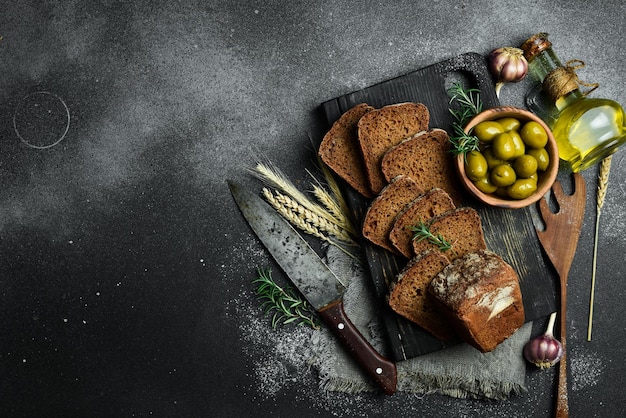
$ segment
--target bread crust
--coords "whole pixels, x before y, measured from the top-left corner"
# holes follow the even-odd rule
[[[408,103],[388,105],[367,113],[358,121],[358,139],[365,165],[370,188],[374,194],[379,193],[387,183],[397,176],[385,178],[381,169],[381,161],[387,150],[417,133],[428,129],[430,118],[430,114],[426,106],[420,103]]]
[[[428,289],[440,311],[445,314],[461,338],[482,352],[490,352],[523,325],[525,317],[521,291],[519,285],[519,279],[515,270],[498,255],[488,250],[469,253],[453,261],[434,277]]]
[[[413,243],[414,231],[411,229],[420,222],[429,223],[432,219],[456,208],[456,206],[448,194],[442,189],[438,188],[434,188],[415,199],[403,212],[396,217],[393,227],[389,235],[389,239],[392,245],[405,257],[409,259],[417,254],[413,250]]]
[[[365,167],[358,139],[357,125],[362,116],[376,108],[365,103],[361,103],[353,107],[340,116],[338,120],[334,122],[331,128],[325,135],[319,147],[318,154],[321,159],[328,167],[353,188],[364,197],[369,198],[373,197],[374,193],[370,189]]]
[[[447,192],[458,207],[461,203],[460,184],[457,178],[452,154],[450,152],[451,146],[448,133],[442,129],[436,128],[431,130],[420,132],[404,140],[387,151],[381,160],[381,171],[387,181],[401,174],[411,176],[425,191],[434,188],[441,188]]]
[[[391,285],[388,303],[395,312],[418,325],[440,340],[450,340],[455,335],[445,316],[439,312],[436,305],[428,291],[431,280],[451,262],[439,251],[427,251],[414,257],[399,274],[396,282]]]
[[[411,202],[423,193],[423,191],[414,180],[407,176],[398,176],[387,185],[370,204],[363,219],[362,228],[363,237],[375,244],[398,255],[398,253],[389,240],[389,234],[393,226],[395,218]]]
[[[470,252],[474,252],[487,249],[481,222],[480,216],[476,210],[470,207],[460,207],[434,218],[430,224],[430,232],[434,235],[441,235],[446,241],[452,245],[450,249],[446,251],[446,255],[451,261],[461,257]],[[413,240],[412,243],[414,253],[418,254],[429,249],[436,249],[439,247],[425,239],[421,240]]]

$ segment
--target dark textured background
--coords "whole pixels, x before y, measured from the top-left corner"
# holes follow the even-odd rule
[[[317,112],[321,102],[468,51],[485,54],[497,46],[516,45],[535,32],[548,31],[561,60],[579,58],[588,63],[579,76],[602,86],[594,95],[626,103],[626,58],[622,51],[625,5],[618,1],[546,1],[379,2],[259,1],[237,2],[189,1],[3,1],[0,10],[0,244],[0,416],[358,416],[550,416],[555,372],[528,371],[526,394],[499,403],[456,399],[435,395],[425,397],[325,394],[317,388],[317,376],[300,361],[275,361],[290,349],[271,346],[273,342],[307,336],[301,328],[272,331],[257,307],[251,283],[257,266],[269,265],[269,257],[250,234],[227,191],[226,177],[259,187],[245,171],[259,155],[267,156],[303,188],[310,182],[302,166],[313,166],[308,133],[317,134],[325,128]],[[615,155],[610,187],[602,214],[593,342],[586,342],[586,332],[595,210],[594,197],[596,167],[585,172],[589,192],[586,217],[569,285],[570,404],[573,417],[620,416],[626,398],[623,391],[626,336],[623,320],[625,225],[624,150]],[[62,97],[71,112],[71,127],[61,144],[38,151],[24,146],[13,129],[12,115],[24,96],[42,90]],[[525,83],[505,87],[500,101],[520,106]],[[267,333],[267,343],[259,345],[259,334]]]

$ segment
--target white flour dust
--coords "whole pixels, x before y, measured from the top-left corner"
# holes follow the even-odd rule
[[[265,397],[273,396],[286,386],[297,385],[304,380],[309,379],[311,372],[309,362],[312,354],[309,340],[313,331],[310,327],[294,325],[279,326],[275,329],[272,328],[268,317],[262,317],[259,305],[251,305],[249,301],[254,301],[257,297],[251,292],[243,291],[240,297],[248,302],[239,301],[230,305],[236,307],[241,322],[239,326],[241,338],[245,341],[246,353],[253,362],[256,387],[259,393]]]
[[[572,385],[572,390],[577,391],[584,390],[590,387],[598,384],[602,377],[605,366],[603,359],[595,352],[586,350],[584,351],[574,351],[568,360],[569,360],[571,369]]]

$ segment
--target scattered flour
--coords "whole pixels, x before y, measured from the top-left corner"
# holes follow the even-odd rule
[[[390,411],[395,411],[400,416],[470,417],[487,414],[495,418],[519,418],[507,405],[508,401],[495,402],[467,399],[458,399],[441,396],[437,403],[422,402],[422,396],[400,393],[392,397],[384,397],[367,393],[352,394],[336,392],[326,392],[320,388],[317,373],[311,365],[313,354],[310,341],[316,331],[304,326],[289,324],[272,329],[269,318],[260,310],[254,288],[244,281],[236,296],[226,304],[226,314],[237,320],[244,353],[252,366],[253,384],[248,390],[263,401],[270,400],[285,402],[284,398],[289,397],[295,401],[307,403],[319,411],[326,411],[319,416],[348,417],[362,417],[383,416]],[[539,402],[539,398],[545,395],[541,388],[546,386],[548,375],[537,373],[538,382],[529,382],[536,388],[524,396],[526,402],[535,405]],[[581,381],[578,387],[583,388]],[[589,360],[591,356],[584,358]]]
[[[269,317],[261,317],[259,306],[248,306],[244,303],[238,302],[229,305],[236,307],[238,316],[241,320],[239,328],[241,337],[245,341],[246,353],[253,362],[256,388],[263,397],[272,397],[283,388],[310,378],[310,369],[309,360],[312,355],[309,341],[313,330],[308,327],[295,325],[279,326],[275,329],[271,328]],[[256,301],[256,296],[250,292],[244,291],[239,297],[248,301]]]
[[[568,359],[570,363],[572,383],[572,390],[577,391],[584,390],[590,387],[598,384],[601,379],[605,366],[603,359],[595,352],[589,350],[581,351],[576,350],[572,352],[572,354]]]

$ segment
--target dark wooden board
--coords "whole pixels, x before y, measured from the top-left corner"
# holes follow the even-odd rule
[[[377,108],[390,104],[410,101],[424,103],[431,113],[430,128],[442,128],[450,132],[454,119],[449,111],[450,99],[447,90],[457,80],[466,86],[479,89],[484,108],[500,105],[484,59],[477,53],[467,53],[349,94],[324,102],[322,108],[329,126],[354,105],[365,102]],[[488,248],[500,254],[519,273],[527,322],[543,317],[556,310],[555,293],[555,274],[545,259],[535,232],[530,209],[510,210],[487,207],[466,196],[463,205],[475,207],[481,216]],[[435,351],[458,342],[443,343],[418,326],[394,313],[385,302],[389,285],[407,261],[373,245],[363,242],[373,283],[380,301],[381,312],[395,359],[400,361]],[[357,220],[361,220],[370,202],[346,185],[346,195]]]

